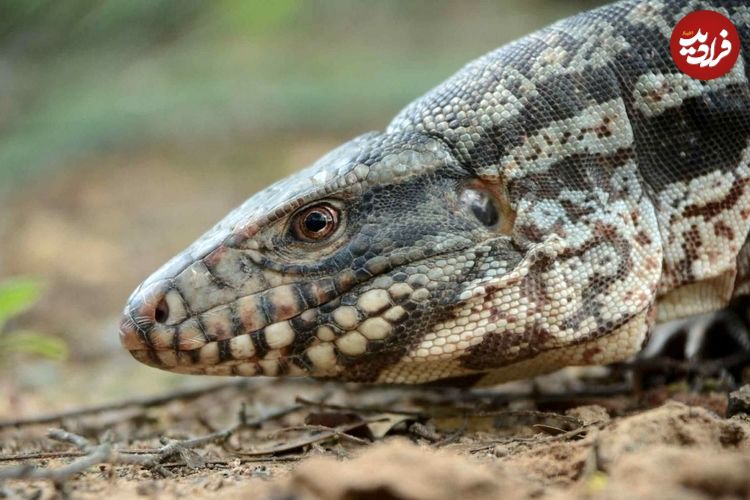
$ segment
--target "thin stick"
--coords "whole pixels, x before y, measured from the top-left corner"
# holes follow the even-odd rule
[[[65,419],[119,410],[134,406],[145,408],[163,405],[172,401],[193,399],[203,395],[234,387],[243,387],[250,383],[246,380],[235,380],[228,382],[223,382],[199,388],[180,389],[159,395],[143,397],[137,397],[106,404],[86,407],[44,415],[34,416],[26,418],[0,421],[0,429],[14,427],[54,423]]]
[[[63,451],[59,452],[41,452],[20,454],[12,455],[0,456],[0,462],[4,462],[28,460],[43,460],[61,458],[77,458],[85,455],[85,453],[78,451]]]
[[[355,442],[359,444],[369,444],[369,441],[359,439],[345,433],[361,426],[361,422],[335,428],[330,428],[324,427],[325,430],[316,435],[309,436],[296,441],[287,442],[278,447],[264,450],[245,451],[236,453],[242,457],[251,457],[272,456],[277,453],[287,452],[295,449],[325,441],[333,438],[342,439]],[[312,426],[317,428],[320,426]]]
[[[50,480],[58,485],[93,466],[104,463],[115,465],[138,465],[149,468],[165,476],[172,475],[161,463],[167,459],[186,450],[214,442],[226,440],[240,429],[257,427],[264,422],[282,417],[301,408],[299,403],[270,412],[251,420],[246,419],[244,406],[240,412],[238,422],[226,429],[195,438],[168,442],[157,450],[117,450],[108,442],[94,446],[85,437],[60,429],[51,429],[48,433],[48,438],[73,444],[85,454],[80,458],[64,466],[54,469],[41,468],[28,464],[23,464],[0,469],[0,482],[7,479]]]
[[[385,408],[381,406],[367,406],[345,405],[325,403],[316,401],[312,401],[299,396],[294,399],[302,405],[316,407],[324,409],[347,411],[358,413],[385,413],[409,416],[417,418],[423,418],[428,415],[423,411],[391,409]]]
[[[20,479],[33,480],[46,479],[58,483],[70,478],[84,471],[90,467],[110,460],[112,450],[110,444],[106,443],[98,446],[85,456],[67,465],[54,469],[46,469],[27,464],[9,467],[0,470],[0,481],[7,479]]]

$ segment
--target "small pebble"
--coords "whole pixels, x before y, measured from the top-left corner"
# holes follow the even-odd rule
[[[741,413],[750,414],[750,383],[729,394],[727,410],[727,418]]]

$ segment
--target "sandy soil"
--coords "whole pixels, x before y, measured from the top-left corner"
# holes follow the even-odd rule
[[[690,395],[659,390],[637,398],[631,395],[578,399],[571,397],[549,404],[539,395],[507,402],[508,390],[471,396],[466,393],[413,391],[408,389],[384,390],[287,382],[261,383],[242,387],[227,387],[190,401],[175,401],[153,408],[137,407],[63,420],[63,427],[95,441],[111,440],[119,450],[148,450],[161,447],[160,438],[179,439],[200,436],[231,424],[242,402],[247,404],[249,419],[293,406],[295,396],[303,395],[308,402],[281,418],[267,420],[255,428],[234,432],[226,442],[198,446],[167,459],[162,471],[134,465],[96,465],[62,483],[56,490],[50,481],[7,481],[6,491],[27,498],[52,498],[67,494],[74,498],[193,497],[334,499],[369,498],[418,499],[493,498],[748,498],[750,491],[750,421],[745,414],[726,419],[719,413],[726,402],[724,394]],[[44,425],[3,430],[3,461],[20,454],[42,454],[76,449],[44,438]],[[61,467],[75,458],[51,458],[26,460],[46,469]],[[545,406],[558,407],[557,411],[537,411]],[[334,407],[313,404],[322,400]]]

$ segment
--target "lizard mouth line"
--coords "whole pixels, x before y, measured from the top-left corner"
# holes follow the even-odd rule
[[[356,287],[393,272],[405,266],[417,265],[458,252],[463,252],[478,245],[466,245],[433,254],[427,257],[392,267],[360,283],[354,283],[352,277],[346,275],[346,271],[335,278],[324,278],[313,282],[282,285],[249,295],[239,297],[232,301],[214,306],[201,312],[192,314],[173,324],[154,324],[148,317],[146,327],[138,322],[139,316],[133,314],[132,310],[127,311],[120,325],[119,331],[122,345],[129,351],[171,351],[175,353],[200,350],[211,343],[225,341],[244,335],[269,335],[284,338],[275,344],[285,344],[287,340],[291,343],[297,335],[296,330],[316,327],[315,322],[322,312],[322,308],[331,308],[331,304]],[[350,280],[351,284],[343,290],[337,290],[335,282]],[[264,351],[275,350],[273,341]],[[297,298],[306,297],[302,305]],[[303,307],[311,303],[313,307]],[[290,324],[295,322],[296,329]]]
[[[206,345],[201,350],[187,351],[163,351],[135,350],[129,351],[133,358],[149,366],[178,373],[191,374],[254,376],[258,375],[277,376],[275,375],[308,376],[312,374],[297,362],[301,358],[295,355],[287,356],[279,351],[274,351],[263,357],[255,355],[245,358],[227,357],[222,353],[221,342],[212,342]]]
[[[336,303],[342,293],[313,308],[307,309],[283,320],[251,329],[236,329],[244,325],[242,314],[236,314],[234,323],[229,316],[222,316],[238,302],[212,307],[213,318],[206,318],[205,313],[175,326],[150,330],[140,329],[131,315],[121,324],[121,332],[140,331],[138,343],[125,346],[133,357],[145,364],[174,372],[225,375],[295,375],[332,376],[345,369],[347,360],[353,360],[364,354],[383,351],[386,340],[408,316],[407,308],[430,299],[431,291],[426,287],[430,281],[424,274],[424,280],[391,279],[391,273],[404,265],[400,265],[371,279],[377,285],[357,294],[356,306]],[[407,263],[410,266],[469,249],[478,245],[466,245]],[[235,313],[242,310],[238,307],[233,307]],[[149,342],[141,341],[145,335]]]

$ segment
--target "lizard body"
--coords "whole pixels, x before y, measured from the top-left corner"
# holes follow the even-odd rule
[[[568,365],[599,364],[625,359],[640,350],[654,322],[720,309],[750,290],[750,247],[746,244],[750,219],[750,9],[744,1],[627,0],[566,19],[481,57],[404,109],[384,131],[365,134],[336,149],[311,166],[253,196],[148,279],[132,294],[120,327],[121,341],[136,359],[153,366],[182,373],[233,375],[300,375],[379,383],[418,383],[455,377],[490,383],[551,371]],[[699,9],[717,10],[733,20],[742,41],[740,57],[727,75],[705,82],[679,72],[669,54],[669,36],[678,19]]]

